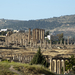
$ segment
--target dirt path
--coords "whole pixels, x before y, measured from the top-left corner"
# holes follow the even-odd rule
[[[23,75],[21,73],[13,68],[13,65],[11,65],[10,69],[9,67],[10,71],[17,73],[19,75]]]

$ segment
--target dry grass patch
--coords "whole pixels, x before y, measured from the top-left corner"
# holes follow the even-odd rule
[[[22,72],[27,75],[32,75],[30,74],[34,75],[38,75],[42,74],[49,75],[54,75],[56,74],[52,73],[46,68],[40,65],[27,65],[21,66],[23,65],[19,66],[15,66],[14,68],[17,70]]]

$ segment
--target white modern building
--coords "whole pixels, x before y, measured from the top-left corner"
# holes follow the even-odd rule
[[[46,35],[48,36],[44,38],[46,39],[47,37],[50,41],[51,40],[55,41],[59,39],[57,35]]]
[[[11,29],[1,29],[0,31],[2,32],[3,31],[11,31]]]

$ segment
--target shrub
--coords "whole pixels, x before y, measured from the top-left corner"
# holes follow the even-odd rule
[[[48,67],[48,63],[43,55],[42,55],[40,47],[39,46],[39,50],[37,52],[34,56],[30,63],[31,65],[34,64],[40,64],[46,66],[44,67]]]

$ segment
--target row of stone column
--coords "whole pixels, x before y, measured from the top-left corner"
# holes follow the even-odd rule
[[[9,43],[13,43],[11,42],[16,43],[16,42],[22,44],[22,40],[24,45],[24,39],[26,42],[26,38],[27,38],[25,33],[17,33],[15,34],[10,35],[12,36],[7,36],[5,39],[6,44]]]
[[[14,55],[10,56],[14,58],[10,59],[10,60],[14,61],[18,61],[24,63],[28,63],[32,60],[33,56],[28,56],[24,55],[26,56],[18,55]],[[10,58],[8,57],[9,55],[8,54],[4,55],[6,54],[0,54],[0,57],[3,59],[4,58],[8,59],[6,58]]]
[[[37,42],[40,40],[44,41],[44,37],[45,31],[44,29],[33,29],[32,34],[33,41],[36,41],[37,39]]]
[[[45,39],[43,43],[41,39],[39,44],[38,42],[37,44],[37,41],[34,41],[34,43],[31,39],[30,42],[30,47],[38,47],[38,46],[42,48],[47,48],[49,46],[51,49],[51,44],[52,44],[50,40],[50,45]]]
[[[19,60],[17,61],[24,63],[28,63],[32,60],[33,56],[26,56],[16,55],[18,56],[14,55],[13,57],[13,61]]]
[[[21,38],[20,39],[15,39],[15,37],[14,37],[14,40],[16,42],[16,46],[19,42],[21,45],[25,45],[25,42],[27,42],[25,39],[21,39]],[[9,43],[11,43],[11,42],[9,42],[9,37],[7,37],[5,38],[6,44],[8,45]],[[64,40],[64,45],[66,45],[66,43],[67,43],[67,45],[71,45],[69,44],[69,40],[67,42]],[[60,41],[60,45],[62,45],[62,40]],[[36,41],[34,41],[35,44],[37,42],[37,40]],[[11,41],[12,41],[12,37],[11,37]],[[50,42],[50,45],[51,45],[51,42]],[[42,41],[41,39],[40,41]],[[58,41],[57,44],[58,44]],[[51,41],[51,40],[50,40]],[[31,41],[30,42],[31,42]],[[71,44],[72,44],[72,43]]]
[[[63,73],[65,73],[65,60],[61,59],[63,60],[55,59],[52,60],[52,58],[50,58],[50,71],[54,72],[58,74],[61,74],[63,70]]]
[[[68,41],[67,39],[67,43],[64,39],[64,45],[70,45],[69,39]],[[62,45],[63,44],[61,39],[60,41],[60,45]],[[71,44],[72,46],[72,41]],[[58,42],[57,43],[58,45]]]
[[[23,39],[20,39],[19,42],[17,38],[15,41],[14,39],[15,43],[15,44],[17,47],[19,43],[22,47],[24,44],[26,47],[28,43],[27,40]],[[9,42],[9,38],[7,36],[5,40],[6,45],[10,45],[8,44],[13,42]]]
[[[40,48],[45,47],[46,49],[48,45],[50,45],[51,48],[51,42],[50,44],[47,44],[49,43],[45,40],[43,43],[41,39],[40,42],[41,43],[36,43],[38,42],[36,41],[33,42],[31,39],[30,42],[30,47],[38,47],[38,45],[39,44],[39,47],[42,47]],[[24,39],[20,39],[20,45],[23,46],[27,47],[28,42]],[[6,45],[9,45],[9,41],[8,43],[9,39],[7,37],[6,41]],[[19,43],[17,39],[16,39],[15,44],[17,47]],[[43,45],[44,45],[45,46],[43,46]]]

